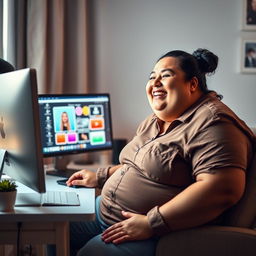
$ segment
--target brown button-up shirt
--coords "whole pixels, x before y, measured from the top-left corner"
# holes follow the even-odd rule
[[[195,177],[200,173],[210,173],[220,168],[225,171],[224,167],[234,167],[246,170],[252,155],[252,144],[254,137],[250,129],[224,104],[217,98],[215,94],[208,94],[202,98],[192,106],[179,118],[172,122],[165,134],[159,135],[158,118],[154,115],[149,116],[139,127],[136,135],[131,142],[127,144],[120,154],[120,162],[123,166],[107,179],[102,189],[101,212],[101,217],[106,223],[111,225],[124,219],[120,210],[143,214],[147,214],[150,210],[156,206],[160,206],[170,200],[196,180]],[[97,175],[99,180],[104,180],[107,176],[107,172],[108,168],[97,170]]]

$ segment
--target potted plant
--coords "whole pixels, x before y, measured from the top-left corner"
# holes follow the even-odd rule
[[[0,181],[0,211],[6,211],[4,212],[13,211],[15,203],[17,192],[17,186],[15,182],[11,180],[5,179],[4,179]]]

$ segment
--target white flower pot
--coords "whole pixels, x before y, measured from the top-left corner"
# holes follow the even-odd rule
[[[6,212],[13,211],[14,209],[16,199],[17,191],[12,191],[8,192],[0,192],[0,211]]]

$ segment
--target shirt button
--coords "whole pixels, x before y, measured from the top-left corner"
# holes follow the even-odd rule
[[[161,180],[158,178],[160,177],[157,177],[151,174],[150,177],[151,178],[157,181]]]
[[[111,197],[114,198],[115,196],[115,192],[114,191],[110,191]]]
[[[107,208],[109,214],[112,214],[112,206],[109,205]]]

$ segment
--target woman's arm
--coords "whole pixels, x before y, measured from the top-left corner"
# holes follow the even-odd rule
[[[213,174],[205,173],[198,174],[195,182],[167,203],[159,207],[159,211],[168,226],[172,230],[177,230],[202,225],[212,220],[218,216],[224,211],[236,203],[240,199],[243,194],[245,185],[245,172],[238,168],[225,168],[216,170]]]
[[[123,165],[120,164],[118,165],[116,165],[110,168],[108,172],[108,177],[109,177],[118,169]]]
[[[96,187],[99,185],[98,182],[96,175],[96,172],[85,169],[82,170],[77,172],[76,172],[68,179],[67,184],[69,186],[76,185],[88,187]],[[122,166],[123,165],[115,165],[117,166],[113,166],[108,169],[107,177],[110,177],[116,170]]]

